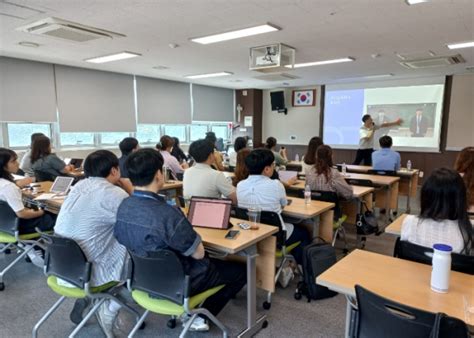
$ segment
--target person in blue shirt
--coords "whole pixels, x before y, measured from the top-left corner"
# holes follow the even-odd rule
[[[201,238],[196,232],[186,217],[180,209],[167,204],[165,199],[157,193],[164,186],[164,179],[162,169],[164,161],[162,155],[154,149],[142,149],[130,154],[125,164],[128,170],[129,177],[134,187],[134,193],[120,204],[117,214],[114,234],[118,241],[130,251],[145,258],[149,253],[164,249],[171,250],[178,254],[186,274],[190,276],[190,295],[196,295],[218,285],[225,284],[224,288],[204,302],[203,307],[210,311],[213,315],[217,315],[230,299],[234,297],[246,283],[246,269],[245,265],[233,262],[211,259],[206,256]],[[210,328],[203,317],[197,317],[189,329],[197,331],[206,331]],[[158,271],[150,271],[150,273],[161,273]]]
[[[381,149],[376,151],[372,153],[372,162],[373,170],[379,170],[396,171],[400,169],[400,163],[401,161],[399,153],[392,150],[391,147],[393,143],[392,138],[387,135],[380,137],[379,142]]]

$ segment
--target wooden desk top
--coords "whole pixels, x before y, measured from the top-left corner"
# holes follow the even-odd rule
[[[171,180],[167,182],[166,182],[162,188],[159,190],[165,190],[181,188],[183,187],[183,182],[181,181],[175,181]]]
[[[452,271],[451,275],[449,292],[444,294],[432,291],[430,287],[431,266],[360,250],[355,250],[316,278],[316,282],[338,292],[355,297],[355,285],[358,284],[369,290],[394,301],[427,311],[434,312],[442,312],[465,321],[463,296],[473,297],[474,276]]]
[[[292,200],[291,205],[285,206],[282,212],[283,215],[306,219],[314,217],[334,208],[334,203],[323,202],[321,201],[312,200],[310,204],[305,204],[305,200],[302,198],[298,198],[292,197],[288,200]]]
[[[353,185],[353,197],[358,198],[362,197],[365,195],[374,191],[374,188],[372,187],[357,186]],[[301,189],[305,189],[305,181],[303,180],[297,180],[297,183],[289,187],[289,189],[299,190]]]
[[[346,174],[345,178],[354,179],[362,179],[371,180],[374,184],[384,186],[389,186],[396,182],[400,181],[400,177],[390,176],[374,175],[355,173],[349,173],[347,174]]]
[[[348,172],[353,172],[366,173],[373,168],[372,166],[368,166],[358,165],[347,164],[346,166]],[[405,168],[399,168],[401,169],[397,171],[397,175],[410,177],[419,173],[419,169],[415,169],[409,170]],[[337,165],[341,165],[343,164],[339,164]]]
[[[235,177],[235,173],[233,172],[224,171],[222,172],[226,178],[231,178]]]
[[[244,249],[270,236],[278,231],[278,227],[263,224],[259,224],[259,230],[244,230],[237,226],[237,223],[245,221],[231,217],[230,222],[235,225],[227,230],[222,230],[200,227],[194,227],[195,231],[200,235],[204,245],[229,254],[235,254]],[[239,230],[240,232],[238,236],[234,239],[226,239],[225,236],[229,230]]]
[[[384,231],[387,233],[399,236],[401,235],[401,227],[403,222],[407,215],[408,214],[402,214],[390,224],[386,227]]]

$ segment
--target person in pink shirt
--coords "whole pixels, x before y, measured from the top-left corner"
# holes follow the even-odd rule
[[[173,156],[171,154],[174,144],[174,139],[167,135],[161,137],[159,144],[158,143],[156,147],[160,152],[164,160],[164,165],[170,169],[176,179],[179,173],[180,174],[184,173],[184,170],[188,168],[188,164],[184,161],[181,165],[177,159]]]

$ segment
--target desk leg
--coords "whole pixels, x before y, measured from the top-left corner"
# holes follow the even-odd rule
[[[407,203],[406,209],[406,213],[408,213],[409,214],[411,210],[410,209],[410,204],[412,185],[413,176],[412,175],[409,179],[408,186]]]
[[[345,330],[344,337],[346,338],[350,338],[350,332],[352,309],[350,302],[350,300],[348,299],[346,299],[346,315]],[[347,296],[345,297],[347,298]]]
[[[332,243],[333,237],[333,224],[334,212],[332,209],[320,214],[319,231],[319,236],[324,239],[327,243]]]
[[[247,262],[247,328],[238,335],[238,337],[251,337],[257,333],[261,329],[267,326],[266,315],[264,315],[257,319],[256,308],[257,307],[256,300],[256,257],[258,256],[257,251],[256,245],[254,245],[245,250]]]

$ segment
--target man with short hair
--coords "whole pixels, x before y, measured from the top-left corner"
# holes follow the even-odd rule
[[[29,148],[24,154],[21,160],[20,167],[20,169],[24,171],[27,176],[34,177],[34,173],[32,168],[31,157],[31,148],[33,144],[36,139],[42,136],[47,136],[42,133],[33,133],[31,136],[31,143]]]
[[[145,257],[151,252],[166,249],[171,250],[177,254],[183,266],[185,274],[190,276],[190,295],[196,295],[218,285],[226,285],[220,291],[206,300],[202,305],[214,315],[218,314],[230,299],[234,297],[246,283],[245,266],[238,263],[206,258],[204,249],[201,239],[180,209],[168,205],[163,197],[157,194],[164,184],[162,169],[164,160],[161,154],[153,149],[142,149],[130,155],[126,163],[131,181],[134,187],[134,192],[131,197],[125,199],[119,207],[115,229],[115,235],[119,242],[126,246],[133,253]],[[198,317],[192,322],[191,329],[197,331],[206,331],[210,328],[202,317]],[[150,271],[151,275],[161,271]]]
[[[195,165],[184,172],[183,183],[183,195],[191,197],[194,196],[211,197],[220,198],[222,195],[232,200],[233,204],[236,204],[237,198],[236,199],[235,189],[231,183],[222,172],[212,169],[211,166],[215,161],[214,152],[214,146],[206,140],[199,140],[192,143],[189,148],[189,154],[192,156],[196,163]]]
[[[427,132],[428,126],[428,119],[424,116],[423,115],[423,110],[420,108],[416,110],[415,114],[416,115],[412,117],[410,124],[410,130],[412,134],[412,137],[424,137]]]
[[[55,234],[64,237],[69,238],[77,242],[84,252],[88,261],[92,262],[91,287],[97,287],[115,281],[123,281],[122,272],[126,262],[127,254],[126,248],[117,241],[113,234],[117,211],[120,204],[128,195],[123,189],[118,186],[121,182],[121,177],[118,160],[115,154],[107,150],[100,150],[92,153],[85,159],[84,166],[85,179],[81,180],[74,186],[61,207],[56,223]],[[113,337],[112,327],[120,306],[114,302],[106,302],[99,309],[97,313],[98,321],[107,337]],[[88,304],[82,299],[77,301],[70,317],[73,322],[78,323],[82,320],[82,312]]]
[[[363,125],[361,127],[359,133],[360,137],[359,144],[359,148],[357,151],[356,158],[353,163],[355,165],[359,165],[363,160],[365,165],[371,166],[371,156],[374,149],[374,134],[375,130],[396,125],[400,125],[403,121],[399,118],[392,122],[387,122],[380,125],[376,125],[369,114],[365,114],[362,118]]]
[[[379,170],[396,171],[400,169],[401,158],[399,153],[394,151],[391,149],[392,143],[392,138],[387,135],[380,137],[379,142],[381,149],[376,151],[372,153],[372,165],[374,170]]]
[[[121,175],[122,178],[128,178],[128,174],[127,169],[125,165],[125,163],[129,155],[133,152],[137,151],[139,148],[139,143],[137,139],[132,137],[126,137],[119,143],[119,147],[122,155],[119,159],[119,163],[120,167]]]

